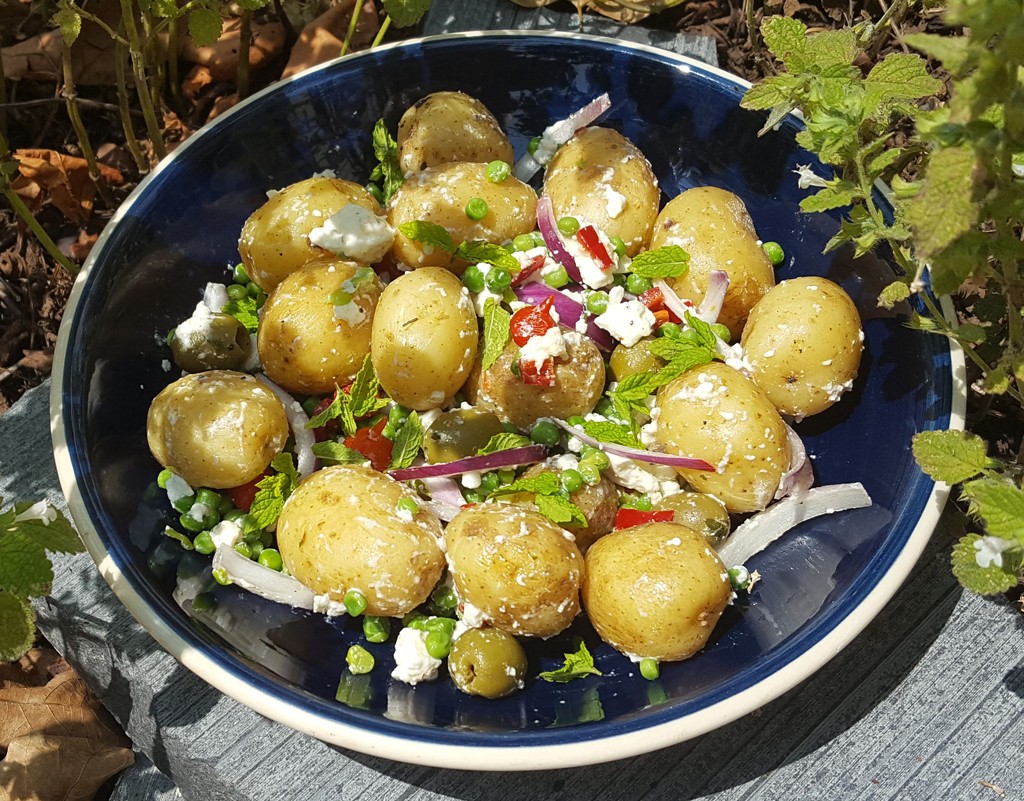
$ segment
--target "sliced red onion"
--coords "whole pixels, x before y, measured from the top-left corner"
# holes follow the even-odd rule
[[[469,457],[451,462],[434,464],[427,464],[388,471],[391,476],[399,481],[458,475],[469,472],[486,471],[504,467],[512,467],[539,462],[545,458],[545,448],[539,444],[500,451],[492,454]]]
[[[586,335],[602,350],[609,352],[614,349],[615,343],[610,334],[597,326],[592,318],[586,314],[585,307],[577,301],[566,294],[543,283],[528,283],[514,289],[515,293],[520,300],[535,305],[541,302],[549,296],[554,298],[554,307],[559,316],[559,322],[566,327],[575,329],[576,324],[581,317],[587,316]]]
[[[687,313],[694,313],[694,307],[692,302],[681,299],[673,289],[662,279],[658,279],[653,282],[654,286],[661,290],[666,307],[681,321],[685,321]]]
[[[424,501],[423,505],[430,509],[442,520],[449,522],[460,510],[465,501],[457,483],[450,477],[429,477],[422,480],[424,485],[431,497],[429,501]]]
[[[785,423],[790,454],[790,468],[781,478],[774,499],[779,500],[787,496],[796,495],[807,492],[813,485],[814,479],[811,463],[807,456],[805,447],[800,437],[789,425]]]
[[[203,302],[212,313],[220,313],[229,299],[225,285],[220,283],[208,282],[205,288],[203,298]]]
[[[728,539],[718,549],[718,555],[727,566],[741,565],[764,549],[782,535],[803,521],[835,512],[871,506],[871,500],[861,483],[849,483],[823,486],[811,489],[804,493],[787,497],[748,519],[734,530]]]
[[[695,313],[698,318],[709,324],[717,323],[730,282],[728,272],[720,270],[712,270],[709,274],[707,288],[702,302],[698,305]]]
[[[546,128],[542,134],[537,148],[534,154],[527,153],[515,165],[514,174],[520,181],[528,182],[542,166],[546,165],[559,147],[570,139],[575,133],[593,122],[609,109],[611,105],[609,97],[606,92],[564,119],[554,123]]]
[[[272,381],[265,374],[261,373],[255,377],[266,385],[282,401],[295,444],[296,462],[296,470],[301,480],[309,476],[315,469],[315,457],[312,450],[315,439],[314,431],[306,428],[309,419],[302,407],[289,393]]]
[[[543,194],[538,200],[536,208],[537,212],[538,228],[548,249],[555,260],[564,267],[571,280],[575,282],[580,282],[581,276],[573,256],[565,249],[558,231],[551,200],[549,196]]]
[[[549,420],[587,445],[600,448],[611,454],[638,461],[680,468],[711,472],[715,472],[715,467],[701,459],[639,449],[612,443],[604,442],[588,435],[580,428],[573,427],[565,421],[555,418],[543,418]]]
[[[237,585],[255,594],[272,601],[303,609],[313,609],[314,592],[293,577],[264,566],[244,556],[229,545],[222,545],[215,550],[212,562],[213,570],[223,569],[229,578]]]

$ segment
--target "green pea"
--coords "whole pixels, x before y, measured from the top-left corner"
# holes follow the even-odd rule
[[[179,517],[180,524],[188,531],[195,533],[211,529],[219,522],[215,511],[204,506],[201,510],[198,504],[194,504],[192,509]]]
[[[451,586],[444,584],[440,584],[432,591],[431,598],[432,602],[441,610],[449,611],[456,610],[458,603],[458,598]]]
[[[236,551],[247,559],[254,559],[253,554],[249,544],[243,540],[237,543],[233,546]]]
[[[485,278],[485,286],[492,292],[500,294],[510,287],[512,279],[510,271],[502,267],[492,267],[488,272]]]
[[[469,265],[464,272],[462,276],[462,282],[467,289],[471,292],[480,292],[484,289],[485,283],[484,275],[478,265]]]
[[[699,340],[699,336],[696,331],[691,328],[684,328],[680,333],[678,337],[678,341],[696,344],[700,344]]]
[[[450,652],[452,643],[451,635],[443,631],[428,631],[425,638],[425,647],[428,653],[431,656],[437,659],[443,659],[447,658]]]
[[[572,427],[582,426],[585,422],[585,419],[580,415],[572,415],[566,419],[566,423]]]
[[[516,477],[515,468],[502,468],[498,470],[499,479],[502,484],[508,484],[515,480]]]
[[[378,184],[371,182],[366,184],[365,188],[378,202],[383,205],[385,201],[383,190]]]
[[[328,297],[328,302],[335,306],[344,306],[350,303],[354,296],[349,292],[340,288],[330,293]]]
[[[356,617],[362,614],[367,608],[368,602],[363,593],[356,589],[351,589],[344,595],[343,602],[346,610],[350,616]]]
[[[227,586],[233,583],[224,568],[217,568],[212,571],[212,576],[217,583],[223,586]]]
[[[617,256],[621,258],[625,255],[626,250],[624,241],[619,236],[611,235],[609,239]]]
[[[358,644],[354,644],[348,650],[346,657],[346,661],[350,671],[354,674],[365,674],[371,672],[375,665],[375,660],[372,654],[367,650]]]
[[[653,504],[649,496],[645,494],[639,494],[641,495],[627,496],[623,499],[629,501],[623,503],[621,506],[636,509],[642,511],[651,511],[653,507]]]
[[[651,279],[631,273],[626,277],[626,290],[633,295],[640,295],[650,290],[653,285]]]
[[[212,594],[208,593],[199,593],[192,601],[191,608],[194,613],[204,613],[212,611],[216,607],[216,602]]]
[[[200,488],[196,495],[196,502],[201,503],[219,510],[219,509],[224,498],[218,493],[208,488]]]
[[[269,548],[274,543],[275,537],[274,533],[266,529],[260,530],[260,541],[264,548]],[[286,568],[283,568],[283,572],[287,572]]]
[[[519,234],[512,241],[513,251],[526,251],[531,249],[536,246],[532,234]]]
[[[486,176],[488,180],[494,183],[500,183],[507,179],[511,174],[511,166],[507,163],[501,160],[495,160],[488,163],[486,170]]]
[[[579,472],[585,484],[593,486],[601,482],[601,472],[594,464],[588,463],[581,463],[579,467]]]
[[[236,284],[232,284],[225,289],[230,300],[239,301],[247,297],[248,297],[248,291],[244,285]]]
[[[572,468],[561,471],[560,477],[560,484],[563,489],[570,494],[579,490],[583,484],[583,478],[578,470]]]
[[[374,643],[382,643],[387,641],[390,636],[391,624],[389,619],[385,617],[381,617],[368,615],[363,618],[362,626],[365,639],[369,642]]]
[[[252,282],[243,263],[239,263],[233,268],[232,275],[232,279],[235,284],[245,286]]]
[[[412,628],[417,630],[426,631],[426,622],[429,618],[421,613],[416,612],[412,612],[403,617],[403,627]]]
[[[273,548],[265,548],[259,553],[258,560],[259,564],[272,570],[280,572],[283,566],[283,561],[279,551]]]
[[[166,489],[167,484],[168,482],[174,474],[169,468],[165,468],[158,473],[157,480],[157,485],[162,489]]]
[[[481,477],[481,483],[478,489],[482,494],[489,495],[497,489],[500,484],[500,478],[496,472],[488,472]]]
[[[381,432],[382,436],[393,441],[397,434],[397,427],[390,422],[386,423]]]
[[[172,507],[177,511],[181,513],[186,513],[191,509],[195,502],[195,495],[190,495],[186,496],[183,496],[172,503]]]
[[[676,323],[670,321],[664,323],[658,328],[657,335],[660,336],[672,339],[678,339],[682,330],[680,326]]]
[[[540,136],[535,136],[529,140],[527,147],[527,151],[531,156],[535,154],[540,144],[541,138]]]
[[[209,531],[202,531],[196,535],[193,541],[193,545],[196,552],[205,555],[211,554],[216,550],[216,546]]]
[[[260,287],[251,281],[245,285],[249,296],[253,298],[257,298],[262,291]]]
[[[603,292],[595,292],[597,291],[586,294],[585,304],[587,311],[595,315],[603,314],[607,309],[609,302],[609,298],[607,294]]]
[[[739,591],[745,590],[749,588],[751,583],[751,577],[749,571],[742,565],[739,565],[728,568],[727,572],[732,586],[734,590]]]
[[[564,287],[571,281],[567,271],[563,266],[559,265],[557,268],[546,273],[542,277],[543,282],[550,287],[557,289]]]
[[[401,497],[397,503],[396,508],[398,512],[405,512],[410,515],[415,515],[419,510],[419,505],[414,499],[407,497]]]
[[[606,469],[610,466],[610,460],[606,453],[599,449],[591,449],[588,451],[584,451],[581,455],[580,463],[581,468],[586,465],[593,465],[599,471]]]
[[[410,416],[411,410],[399,404],[395,404],[389,409],[388,416],[388,422],[397,428]]]
[[[714,334],[725,343],[729,343],[731,339],[731,332],[729,328],[723,324],[715,323],[711,327]]]
[[[471,504],[481,503],[486,500],[486,496],[478,491],[464,488],[462,488],[462,494],[466,503]]]
[[[561,438],[561,429],[555,424],[548,420],[538,420],[531,429],[530,434],[531,440],[535,443],[547,446],[552,447],[558,444]]]
[[[465,213],[468,218],[475,221],[480,221],[488,214],[488,206],[485,200],[479,197],[474,197],[469,200],[465,208]]]
[[[785,255],[783,250],[779,243],[774,241],[770,241],[762,243],[762,248],[769,259],[770,263],[774,266],[782,264],[785,259]]]
[[[575,235],[579,230],[580,224],[577,218],[570,216],[561,217],[557,222],[557,226],[560,233],[564,236],[570,237]]]
[[[643,677],[644,678],[650,681],[656,680],[660,675],[660,670],[658,660],[651,658],[643,658],[640,663],[640,672]]]

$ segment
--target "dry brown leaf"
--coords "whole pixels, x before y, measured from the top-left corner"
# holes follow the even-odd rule
[[[23,351],[24,355],[20,361],[22,367],[48,374],[52,370],[53,354],[38,350],[31,351]]]
[[[570,0],[581,15],[585,8],[589,8],[606,17],[628,24],[640,21],[651,15],[648,12],[627,8],[612,0]],[[522,7],[535,8],[550,5],[558,0],[512,0],[512,2]],[[643,0],[639,0],[639,4],[643,6]]]
[[[96,193],[95,185],[89,175],[88,166],[84,159],[44,149],[22,149],[15,151],[14,156],[19,165],[19,174],[11,184],[15,192],[24,199],[33,211],[48,201],[54,205],[71,221],[80,224],[84,223],[91,213]],[[99,163],[100,176],[110,185],[118,185],[124,180],[120,171]]]
[[[82,737],[67,737],[48,734],[34,734],[20,737],[10,743],[6,757],[0,764],[0,801],[91,801],[101,786],[111,777],[133,764],[134,758],[132,749]]]
[[[84,230],[80,230],[77,241],[71,244],[69,250],[69,254],[73,260],[79,263],[83,263],[89,255],[99,236],[94,233],[89,233]]]
[[[41,648],[37,647],[32,649],[17,662],[9,663],[0,663],[0,689],[12,683],[21,686],[40,686],[45,684],[53,677],[69,669],[68,665],[58,653],[52,648]]]
[[[339,56],[346,34],[355,0],[342,0],[304,27],[292,49],[289,59],[281,78],[287,78],[317,64],[323,63]],[[366,49],[373,40],[379,28],[376,9],[372,0],[368,0],[364,4],[357,23],[357,28],[350,46],[350,50]]]
[[[184,36],[179,50],[181,57],[193,63],[209,68],[213,79],[219,81],[227,81],[235,79],[239,58],[239,48],[241,19],[236,17],[226,21],[221,35],[218,41],[212,45],[197,49],[189,36]],[[263,23],[253,21],[252,26],[252,38],[249,51],[250,68],[255,69],[283,51],[286,37],[285,28],[280,22],[270,21]]]
[[[194,105],[203,89],[212,84],[214,80],[210,69],[204,66],[196,65],[185,77],[182,83],[182,94],[189,104]]]
[[[237,93],[230,94],[221,96],[216,99],[212,105],[209,113],[207,117],[207,123],[224,113],[239,102],[239,98]]]

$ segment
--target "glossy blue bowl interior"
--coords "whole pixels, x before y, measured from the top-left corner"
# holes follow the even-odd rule
[[[944,341],[907,330],[904,316],[876,308],[877,291],[892,279],[887,265],[871,258],[853,262],[848,253],[821,255],[839,217],[798,212],[797,164],[824,168],[794,145],[795,119],[758,138],[763,115],[738,109],[743,88],[723,75],[664,53],[586,38],[493,35],[417,42],[335,63],[271,89],[195,137],[138,190],[93,258],[87,285],[65,333],[71,338],[61,380],[64,422],[71,460],[87,511],[111,558],[133,588],[175,634],[245,682],[323,717],[406,739],[465,745],[517,746],[578,741],[634,731],[704,709],[795,663],[853,613],[900,555],[934,488],[914,464],[908,445],[913,432],[948,426],[951,411],[950,360]],[[390,680],[390,645],[370,645],[379,663],[350,707],[334,700],[348,644],[362,641],[357,624],[271,604],[234,587],[216,588],[217,612],[192,618],[171,598],[177,579],[201,573],[205,562],[160,534],[175,518],[153,483],[158,469],[146,446],[145,423],[149,401],[175,377],[161,366],[169,354],[160,337],[190,313],[206,280],[226,280],[243,222],[273,190],[327,168],[362,183],[371,168],[370,130],[381,117],[393,132],[404,108],[431,91],[458,89],[480,98],[502,122],[520,156],[531,136],[604,91],[614,105],[604,122],[632,139],[650,159],[666,199],[691,186],[711,183],[742,196],[763,239],[779,241],[787,255],[778,275],[823,274],[843,285],[859,304],[866,333],[863,367],[853,390],[835,408],[797,426],[813,456],[818,484],[861,480],[873,498],[873,507],[805,523],[751,563],[765,578],[752,594],[728,609],[706,650],[687,662],[664,665],[659,681],[644,681],[633,663],[602,644],[582,618],[565,635],[529,645],[532,674],[556,666],[576,635],[585,638],[603,675],[562,685],[531,680],[523,692],[502,701],[487,701],[462,695],[445,679],[411,688]]]

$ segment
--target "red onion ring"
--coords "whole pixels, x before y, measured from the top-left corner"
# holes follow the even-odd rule
[[[214,553],[212,564],[214,570],[223,569],[229,578],[239,586],[263,598],[303,609],[313,609],[315,592],[293,577],[271,569],[245,557],[229,545],[221,545]]]
[[[571,280],[577,283],[581,281],[581,276],[573,256],[564,248],[554,215],[552,202],[549,196],[543,194],[538,200],[536,208],[538,225],[539,230],[549,251],[554,259],[565,268]]]
[[[564,293],[545,284],[533,282],[515,288],[516,295],[520,300],[536,305],[548,297],[554,297],[553,305],[559,316],[559,321],[563,326],[574,329],[576,324],[580,318],[587,317],[586,335],[602,350],[609,352],[614,349],[615,343],[610,334],[597,326],[592,318],[586,315],[586,311],[584,306]]]
[[[658,279],[653,282],[654,286],[661,290],[666,307],[681,321],[685,322],[686,314],[695,312],[692,302],[682,300],[673,289],[662,279]]]
[[[720,270],[712,270],[709,274],[707,288],[703,300],[696,308],[696,316],[708,324],[715,324],[719,317],[730,282],[728,272]]]
[[[269,388],[282,402],[292,433],[295,444],[296,468],[300,480],[309,476],[314,470],[316,461],[312,449],[315,439],[314,431],[306,428],[309,419],[302,407],[289,393],[269,379],[265,374],[259,373],[255,377]]]
[[[600,448],[611,454],[634,460],[680,468],[711,472],[715,472],[715,467],[701,459],[639,449],[601,441],[588,435],[580,428],[573,427],[565,421],[555,418],[542,418],[549,420],[563,430],[590,446]]]
[[[427,464],[387,471],[396,480],[401,481],[458,475],[469,472],[490,470],[505,467],[513,467],[537,462],[545,459],[545,448],[540,445],[533,445],[496,452],[492,454],[468,457],[451,462],[434,464]]]
[[[441,520],[448,522],[459,512],[461,507],[465,502],[457,483],[451,477],[429,477],[422,480],[431,497],[429,501],[424,501],[423,505],[435,513]]]
[[[580,130],[593,122],[611,107],[609,96],[606,92],[577,111],[547,127],[542,134],[536,150],[534,154],[525,154],[515,165],[514,174],[517,179],[527,182],[551,159],[558,147],[566,142]]]
[[[813,486],[814,478],[810,460],[808,459],[805,447],[800,437],[789,425],[785,424],[790,455],[790,466],[786,473],[781,477],[779,486],[775,494],[774,500],[779,500],[787,496],[804,494]]]

